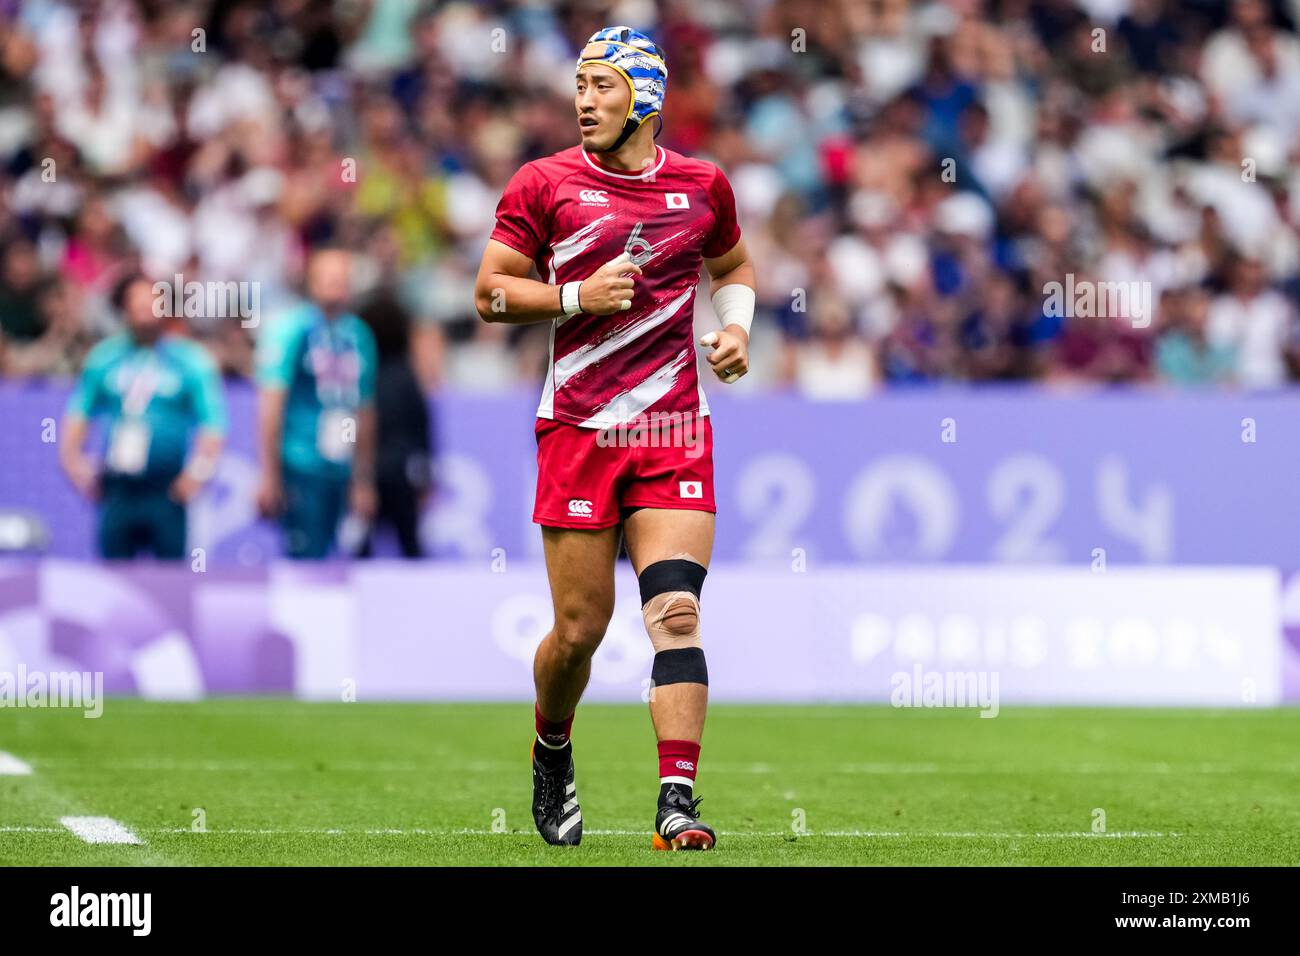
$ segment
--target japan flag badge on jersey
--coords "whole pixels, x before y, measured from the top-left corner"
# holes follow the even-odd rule
[[[683,498],[702,498],[702,483],[699,481],[679,481],[679,496]]]
[[[686,194],[682,193],[665,193],[666,207],[670,209],[689,209],[689,202]]]

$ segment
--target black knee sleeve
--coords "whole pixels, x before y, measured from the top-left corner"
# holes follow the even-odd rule
[[[695,683],[707,686],[708,682],[707,668],[703,649],[699,647],[690,647],[661,651],[656,653],[653,660],[651,677],[654,687],[677,683]]]
[[[676,591],[689,591],[699,600],[707,571],[704,566],[694,561],[683,559],[670,559],[656,562],[646,566],[638,577],[642,607],[653,597],[661,593]]]
[[[683,559],[671,559],[653,563],[644,568],[638,579],[643,606],[658,594],[677,591],[691,592],[699,601],[707,569],[695,561]],[[699,646],[658,651],[653,660],[651,678],[655,687],[678,683],[699,683],[707,686],[708,682],[704,651]]]

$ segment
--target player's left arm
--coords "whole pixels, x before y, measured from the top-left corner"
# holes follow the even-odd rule
[[[756,273],[743,239],[739,239],[732,248],[721,256],[703,260],[711,278],[711,298],[721,326],[721,330],[703,335],[699,344],[714,347],[707,357],[713,371],[724,383],[732,384],[749,371],[748,344],[756,297]]]

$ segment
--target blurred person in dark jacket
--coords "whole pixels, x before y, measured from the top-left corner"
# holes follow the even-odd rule
[[[0,254],[0,335],[12,342],[25,343],[38,339],[45,327],[40,315],[39,296],[43,275],[35,245],[24,236],[16,236],[5,243]]]
[[[82,320],[83,310],[83,294],[70,282],[60,277],[42,280],[38,293],[38,304],[42,330],[38,338],[15,342],[8,341],[0,332],[0,375],[14,379],[46,376],[75,377],[80,371],[88,353],[95,342]]]
[[[377,345],[378,363],[375,395],[377,418],[376,482],[379,505],[374,523],[363,536],[356,553],[361,557],[372,556],[374,532],[385,522],[394,528],[403,557],[416,558],[424,556],[419,536],[419,517],[432,488],[431,453],[431,420],[427,401],[412,365],[410,353],[412,320],[409,312],[389,289],[381,287],[364,302],[358,312],[372,331]]]

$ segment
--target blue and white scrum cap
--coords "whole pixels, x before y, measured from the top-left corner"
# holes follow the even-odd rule
[[[617,150],[645,120],[661,115],[666,89],[667,67],[660,49],[650,37],[627,26],[615,26],[602,29],[591,36],[578,58],[577,69],[588,63],[599,63],[612,68],[622,75],[628,84],[632,95],[622,134],[607,151]]]

